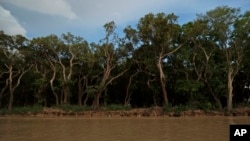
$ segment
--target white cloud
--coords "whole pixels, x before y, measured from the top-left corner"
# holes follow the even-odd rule
[[[84,26],[93,27],[99,27],[108,22],[113,20],[119,25],[127,25],[128,23],[138,21],[142,17],[150,12],[155,13],[164,12],[167,14],[174,13],[178,16],[180,14],[186,14],[192,12],[195,17],[196,12],[199,13],[204,9],[208,9],[208,7],[212,7],[213,3],[212,5],[208,1],[205,8],[204,5],[204,1],[196,0],[189,0],[185,1],[181,0],[156,0],[158,1],[152,0],[87,0],[69,0],[70,4],[74,7],[74,11],[79,14],[81,24]]]
[[[0,30],[2,30],[7,34],[13,35],[20,34],[25,35],[26,33],[26,31],[18,22],[11,14],[10,11],[9,11],[5,9],[0,5]]]
[[[137,20],[150,12],[156,13],[160,12],[164,12],[167,14],[171,13],[175,13],[178,17],[180,15],[193,14],[190,16],[194,17],[196,13],[197,14],[203,13],[216,7],[217,6],[225,5],[229,5],[234,6],[233,1],[224,1],[212,0],[208,1],[196,0],[69,0],[70,4],[74,7],[74,10],[79,16],[82,20],[84,26],[99,26],[104,24],[109,21],[113,20],[119,24],[126,24],[131,21],[137,21]],[[238,0],[237,2],[239,6],[246,0]]]
[[[77,18],[77,15],[72,11],[71,7],[67,1],[65,0],[4,0],[4,2],[10,3],[19,7],[33,11],[39,12],[44,14],[48,14],[54,16],[61,16],[65,17],[69,19],[73,19]]]
[[[136,18],[136,20],[140,17],[150,12],[150,11],[154,13],[155,9],[159,9],[162,8],[163,4],[166,3],[164,0],[155,1],[149,0],[96,0],[88,0],[90,1],[82,0],[83,1],[75,0],[71,0],[70,2],[74,10],[78,14],[81,19],[83,24],[87,26],[99,26],[105,24],[105,23],[113,20],[118,24],[126,24],[126,22],[134,21]]]
[[[249,1],[243,0],[232,1],[232,0],[227,1],[209,0],[211,1],[193,0],[123,0],[0,0],[3,4],[4,8],[12,12],[12,14],[19,19],[22,24],[25,23],[28,35],[35,36],[47,35],[52,33],[57,34],[68,32],[72,32],[74,34],[83,35],[89,39],[102,37],[104,32],[102,27],[106,22],[115,21],[120,33],[124,27],[128,25],[136,25],[139,19],[150,12],[154,13],[165,12],[166,14],[173,13],[179,16],[178,22],[181,24],[194,19],[197,14],[203,13],[218,6],[227,5],[234,7],[242,7],[245,9],[249,9],[250,3]]]

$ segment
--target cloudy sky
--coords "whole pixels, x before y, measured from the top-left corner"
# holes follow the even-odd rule
[[[110,21],[115,21],[118,33],[122,34],[121,32],[127,25],[135,26],[138,22],[139,19],[150,12],[155,13],[163,12],[167,14],[173,13],[179,17],[178,21],[180,25],[196,18],[196,14],[204,13],[209,10],[213,9],[218,6],[227,5],[231,7],[240,8],[242,12],[250,10],[250,0],[183,0],[0,0],[0,30],[4,30],[5,33],[13,35],[16,34],[21,34],[29,38],[45,36],[51,34],[61,35],[63,33],[70,32],[75,35],[81,36],[90,42],[96,42],[104,36],[103,25]]]

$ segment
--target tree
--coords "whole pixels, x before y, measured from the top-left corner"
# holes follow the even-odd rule
[[[99,107],[101,94],[102,94],[109,84],[113,83],[111,82],[113,81],[124,74],[127,70],[127,69],[121,71],[116,74],[111,74],[115,68],[119,65],[119,59],[121,59],[119,55],[119,46],[116,46],[119,41],[117,36],[114,31],[116,27],[114,22],[113,21],[104,25],[105,30],[106,34],[105,38],[101,41],[101,45],[99,45],[93,44],[96,50],[96,54],[100,63],[103,69],[103,72],[101,80],[100,79],[99,83],[96,88],[96,92],[94,96],[94,100],[92,106],[95,108]],[[118,48],[116,49],[115,49],[116,47]]]
[[[235,29],[234,25],[239,18],[239,14],[240,10],[235,8],[232,8],[225,6],[221,7],[218,7],[213,10],[207,12],[206,15],[200,15],[199,18],[205,21],[207,21],[208,27],[210,31],[209,35],[211,40],[213,41],[215,46],[219,48],[223,53],[225,59],[221,61],[224,62],[224,69],[227,75],[227,107],[228,111],[231,111],[233,106],[232,104],[233,102],[233,82],[235,77],[238,72],[241,65],[243,55],[242,50],[242,46],[239,44],[240,38],[239,38],[233,34]]]
[[[71,92],[70,89],[70,85],[73,83],[72,78],[74,66],[79,64],[80,58],[81,56],[79,55],[83,55],[84,51],[88,43],[85,41],[80,37],[76,37],[70,33],[66,33],[68,34],[63,34],[62,36],[64,43],[64,45],[63,45],[60,53],[58,54],[57,61],[61,67],[62,79],[61,78],[62,92],[64,97],[63,102],[64,103],[68,103],[68,97],[69,97]]]
[[[248,56],[250,52],[250,47],[249,49],[250,41],[250,34],[249,36],[250,28],[250,11],[246,11],[245,13],[239,16],[238,20],[234,23],[234,27],[235,29],[233,33],[233,38],[235,42],[235,46],[241,47],[243,51],[239,52],[243,54],[242,57],[242,64],[239,70],[238,76],[236,76],[238,80],[238,82],[235,82],[236,86],[238,85],[239,87],[238,89],[234,89],[237,93],[238,98],[237,99],[235,98],[236,101],[238,99],[237,103],[238,101],[239,103],[239,99],[246,102],[250,97],[249,93],[250,79],[250,68],[249,64],[250,60]],[[241,93],[239,92],[240,90],[241,92]]]
[[[217,65],[215,59],[214,61],[217,48],[214,45],[213,41],[210,39],[209,34],[209,30],[208,26],[207,21],[197,20],[196,21],[188,23],[189,24],[184,25],[184,36],[190,40],[189,44],[192,57],[190,57],[190,62],[192,62],[192,65],[197,76],[197,82],[202,81],[206,87],[207,88],[207,92],[212,96],[216,103],[217,107],[221,110],[222,110],[222,105],[220,99],[216,93],[211,83],[213,78],[216,71],[220,71],[216,67]]]
[[[135,76],[138,75],[139,72],[141,72],[138,68],[137,63],[134,59],[134,52],[136,47],[137,49],[138,44],[137,31],[130,26],[128,26],[123,30],[125,34],[125,37],[123,39],[123,45],[127,50],[128,58],[127,56],[126,62],[127,68],[129,68],[127,75],[129,79],[128,82],[126,89],[126,92],[124,100],[124,106],[128,106],[130,105],[131,97],[131,93],[132,93],[130,89],[131,89],[132,85],[136,85],[131,83],[133,82],[132,81]]]
[[[177,16],[173,14],[165,15],[164,13],[160,13],[156,15],[155,15],[151,13],[146,15],[142,18],[140,20],[137,27],[138,29],[138,36],[141,42],[143,47],[147,48],[147,53],[152,52],[149,54],[153,57],[153,61],[157,68],[158,69],[159,79],[162,91],[165,106],[166,104],[167,106],[169,102],[166,87],[166,75],[164,71],[164,65],[163,65],[167,60],[167,56],[171,55],[177,51],[178,49],[182,47],[184,43],[180,43],[178,40],[180,35],[180,26],[176,23],[177,19]]]
[[[14,98],[14,93],[16,89],[20,84],[20,82],[25,73],[26,73],[30,70],[32,66],[25,58],[25,49],[27,45],[27,39],[24,37],[20,35],[13,36],[9,36],[3,33],[1,33],[0,38],[0,42],[1,52],[4,56],[3,57],[4,62],[2,62],[4,67],[6,68],[5,74],[9,75],[6,77],[5,86],[2,90],[1,93],[1,97],[2,95],[8,86],[9,99],[8,106],[8,110],[11,111],[13,106]]]
[[[34,53],[34,60],[36,64],[36,72],[38,72],[42,74],[46,74],[47,79],[49,82],[52,93],[55,98],[55,104],[58,105],[59,105],[58,86],[55,86],[54,83],[56,79],[56,75],[58,74],[58,67],[59,67],[57,62],[58,56],[57,52],[58,48],[61,44],[61,43],[56,35],[50,35],[50,36],[38,38],[34,38],[31,42],[30,46],[31,46]],[[40,76],[43,77],[43,75]]]

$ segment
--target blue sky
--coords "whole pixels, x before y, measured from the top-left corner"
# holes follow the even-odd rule
[[[172,13],[180,17],[178,19],[179,25],[195,19],[197,14],[205,13],[206,11],[211,10],[219,6],[227,5],[236,8],[241,8],[242,12],[250,10],[250,0],[183,0],[0,0],[0,30],[4,30],[5,33],[13,35],[16,34],[21,34],[29,38],[45,36],[52,34],[60,35],[63,33],[70,32],[75,35],[80,36],[87,40],[89,42],[97,42],[104,37],[103,25],[110,21],[115,21],[118,34],[122,36],[122,31],[127,25],[136,26],[140,18],[149,13],[156,13],[163,12],[167,14]]]

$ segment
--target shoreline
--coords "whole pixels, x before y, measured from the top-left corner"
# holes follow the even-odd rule
[[[34,112],[34,113],[30,112],[15,114],[8,114],[0,113],[0,117],[45,117],[43,118],[50,117],[69,117],[90,118],[155,118],[160,117],[158,118],[169,117],[238,117],[242,116],[246,117],[250,117],[250,108],[248,107],[236,108],[231,111],[232,112],[220,111],[212,111],[196,110],[174,111],[167,112],[161,107],[152,107],[150,108],[138,108],[127,110],[91,110],[75,112],[71,111],[65,111],[61,109],[55,108],[43,108],[42,111],[38,112]]]

